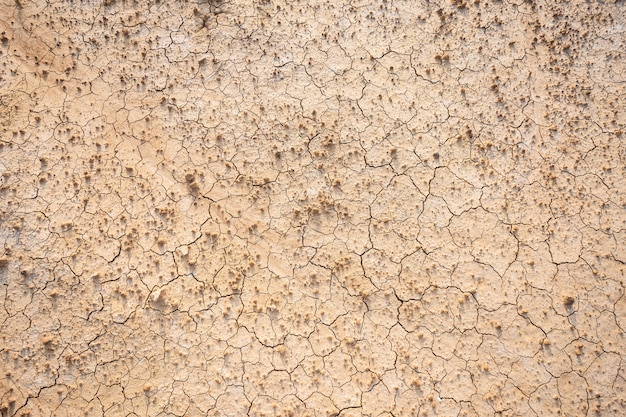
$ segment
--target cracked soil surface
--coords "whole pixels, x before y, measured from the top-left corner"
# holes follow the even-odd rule
[[[626,416],[626,11],[623,2],[511,0],[499,1],[232,0],[221,3],[193,0],[0,0],[0,416]]]

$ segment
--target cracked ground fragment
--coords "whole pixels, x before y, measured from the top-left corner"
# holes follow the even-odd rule
[[[362,416],[439,415],[463,416],[624,415],[626,408],[626,167],[625,13],[619,2],[550,4],[533,1],[517,2],[314,1],[142,2],[127,0],[0,0],[0,416],[263,416]]]

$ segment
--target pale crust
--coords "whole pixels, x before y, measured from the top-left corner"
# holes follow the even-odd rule
[[[0,0],[0,416],[552,416],[623,416],[626,409],[626,304],[624,277],[626,258],[626,66],[626,14],[623,4],[583,2],[346,1],[256,1]]]

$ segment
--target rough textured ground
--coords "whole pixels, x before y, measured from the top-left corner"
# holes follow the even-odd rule
[[[622,416],[626,414],[626,14],[623,3],[511,1],[349,1],[235,0],[220,4],[194,1],[62,0],[0,0],[0,416],[428,416]]]

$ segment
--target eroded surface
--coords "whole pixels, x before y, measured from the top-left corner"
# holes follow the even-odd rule
[[[182,2],[0,0],[0,304],[0,416],[61,416],[422,415],[469,416],[624,415],[626,398],[624,265],[626,261],[625,88],[626,17],[622,3],[573,2],[558,6],[541,2],[283,1]]]

